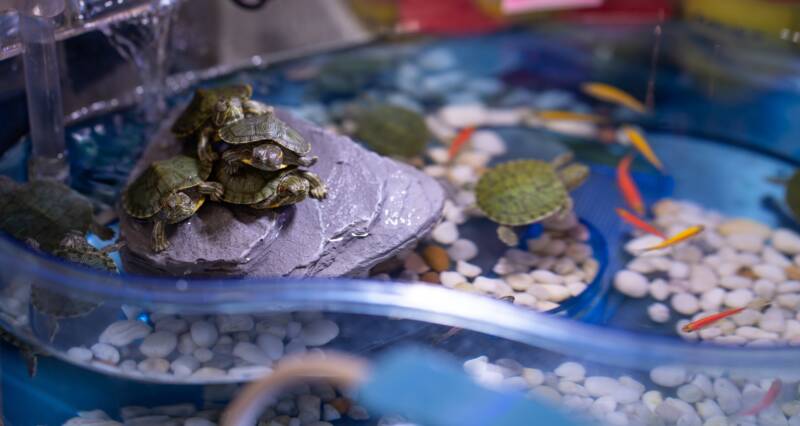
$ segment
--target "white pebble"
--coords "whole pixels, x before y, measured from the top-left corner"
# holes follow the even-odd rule
[[[691,269],[689,282],[691,291],[697,293],[702,293],[716,287],[717,283],[717,277],[712,268],[706,265],[698,264],[692,265]]]
[[[466,277],[471,278],[477,277],[481,274],[482,270],[479,266],[463,261],[458,261],[456,265],[456,271]]]
[[[772,235],[772,243],[775,248],[784,253],[791,255],[795,255],[800,254],[800,236],[791,230],[781,228],[774,231]]]
[[[776,283],[782,282],[786,280],[786,275],[783,269],[777,266],[769,264],[760,264],[752,267],[753,272],[760,277],[773,282]]]
[[[177,347],[177,336],[173,333],[169,331],[156,331],[145,338],[140,345],[139,349],[141,353],[147,357],[154,358],[165,358]]]
[[[665,323],[669,321],[670,317],[670,312],[668,307],[662,303],[654,303],[649,305],[647,309],[648,314],[651,320],[658,323]]]
[[[170,367],[170,363],[166,359],[160,358],[147,358],[138,364],[138,369],[144,373],[162,374],[167,372]]]
[[[262,333],[257,338],[257,344],[266,355],[271,359],[275,361],[279,360],[283,355],[284,349],[284,345],[281,339],[270,333]]]
[[[151,331],[150,327],[142,322],[134,320],[125,320],[115,322],[110,325],[103,331],[99,337],[99,342],[113,345],[119,347],[127,345],[135,340],[146,337]]]
[[[84,347],[71,347],[67,352],[67,356],[72,359],[78,362],[88,362],[92,359],[93,355],[92,351]]]
[[[190,331],[192,339],[196,345],[203,348],[207,348],[212,346],[216,343],[219,334],[214,324],[206,321],[199,321],[193,323],[190,328]]]
[[[732,308],[737,308],[744,307],[752,301],[754,296],[752,292],[748,289],[736,289],[726,294],[724,298],[724,303],[727,307]]]
[[[651,282],[649,286],[649,290],[650,296],[656,300],[661,301],[666,300],[669,296],[671,290],[669,284],[665,280],[661,279],[656,279]]]
[[[116,365],[120,360],[120,354],[118,350],[114,347],[108,344],[104,343],[96,343],[91,347],[91,351],[96,359],[104,363],[112,365]]]
[[[668,275],[673,279],[685,279],[689,277],[690,273],[690,267],[685,263],[676,261],[671,263],[668,271]]]
[[[488,130],[479,130],[473,133],[471,144],[473,149],[483,152],[492,156],[496,156],[504,154],[506,151],[506,145],[505,143],[496,132]]]
[[[432,236],[434,240],[442,244],[448,245],[454,243],[458,239],[459,235],[457,227],[455,223],[448,221],[443,221],[434,228],[432,232]]]
[[[473,241],[465,239],[457,239],[447,250],[450,258],[456,261],[468,261],[476,257],[478,253],[478,247]]]
[[[350,406],[347,413],[348,417],[354,420],[365,420],[369,419],[369,415],[366,409],[359,405],[354,405]]]
[[[554,370],[555,374],[568,380],[575,382],[579,382],[583,380],[585,376],[586,371],[584,367],[580,364],[575,362],[565,362],[559,366]]]
[[[542,269],[537,269],[530,273],[531,278],[535,281],[539,283],[548,284],[558,284],[562,282],[562,278],[550,271]]]
[[[440,273],[439,278],[442,285],[449,288],[452,288],[459,284],[464,283],[467,281],[465,277],[458,272],[450,271],[444,271]]]
[[[540,385],[544,382],[544,375],[542,371],[538,369],[532,368],[523,368],[522,376],[525,380],[529,387],[533,388]]]
[[[701,308],[705,311],[715,311],[719,309],[726,295],[726,293],[723,289],[719,288],[714,288],[703,293],[701,297],[700,304]]]
[[[411,252],[404,260],[404,267],[405,269],[418,274],[421,274],[430,270],[430,268],[421,256],[415,252]]]
[[[573,283],[569,283],[567,284],[567,288],[570,293],[573,297],[581,294],[586,290],[587,286],[585,283],[579,282],[575,282]]]
[[[483,104],[475,103],[473,104],[450,104],[445,106],[438,111],[439,118],[446,124],[452,127],[459,128],[482,125],[486,117],[486,110]],[[473,145],[476,137],[478,132],[473,133]]]
[[[677,390],[677,396],[682,400],[688,403],[694,403],[699,401],[705,396],[702,390],[696,386],[692,384],[685,384],[687,385],[680,386]]]
[[[741,408],[741,393],[737,387],[730,380],[723,378],[717,378],[714,382],[714,391],[716,395],[719,406],[725,414],[730,415],[738,412]]]
[[[249,342],[238,342],[233,349],[233,354],[245,361],[252,364],[268,366],[271,365],[271,358],[258,346]]]
[[[684,367],[678,366],[660,366],[650,370],[650,377],[653,382],[659,385],[667,387],[676,387],[686,382],[687,378],[687,373]]]
[[[437,163],[443,164],[448,162],[450,160],[449,155],[448,149],[443,147],[433,147],[429,149],[428,148],[427,153],[430,159]]]
[[[646,392],[642,395],[642,400],[646,407],[653,413],[659,405],[663,402],[663,397],[660,391],[654,390]]]
[[[694,295],[687,293],[677,293],[672,297],[671,302],[672,307],[678,312],[684,315],[692,315],[699,310],[699,303],[697,299]]]
[[[177,376],[181,376],[183,377],[191,375],[200,365],[199,361],[190,355],[182,355],[170,363],[170,367],[173,373]]]
[[[220,315],[216,317],[216,323],[218,332],[224,334],[246,331],[250,331],[254,326],[254,322],[252,317],[248,315]]]
[[[590,395],[594,397],[599,397],[612,394],[616,388],[620,386],[619,382],[615,378],[600,376],[592,376],[585,379],[584,386]]]
[[[177,335],[182,333],[188,330],[188,322],[184,318],[172,317],[169,317],[158,320],[155,324],[155,331],[168,331],[173,333]]]
[[[753,234],[734,234],[727,237],[727,241],[730,246],[738,250],[755,253],[759,252],[763,248],[764,240],[760,236]]]
[[[641,298],[646,296],[648,291],[647,280],[642,274],[627,270],[620,270],[615,276],[614,281],[614,285],[616,289],[625,295],[636,298]]]
[[[199,361],[203,363],[210,361],[214,356],[213,352],[207,348],[198,348],[193,352],[193,356]]]
[[[476,289],[482,292],[487,293],[493,293],[498,287],[498,280],[489,278],[483,276],[479,276],[474,280],[473,284]]]
[[[310,323],[305,326],[302,331],[302,341],[309,346],[321,346],[326,344],[339,335],[339,326],[334,322],[326,319],[322,319]]]

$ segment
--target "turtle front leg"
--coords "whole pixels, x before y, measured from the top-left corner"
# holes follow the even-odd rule
[[[215,130],[212,128],[207,128],[202,130],[198,136],[197,152],[198,158],[202,163],[213,163],[217,159],[218,155],[214,151],[211,145],[211,135]]]
[[[162,218],[157,220],[155,220],[152,232],[152,244],[154,252],[158,253],[165,250],[169,247],[169,243],[166,237],[165,226],[165,222]]]
[[[247,149],[229,149],[222,154],[223,166],[222,164],[223,170],[226,174],[231,175],[237,173],[244,160],[251,158],[251,151],[248,147]]]
[[[309,195],[313,198],[319,200],[326,198],[327,194],[327,190],[325,185],[320,178],[316,174],[306,171],[302,171],[301,173],[304,178],[310,183],[310,188]]]
[[[319,157],[315,156],[310,156],[312,157],[299,157],[298,160],[298,164],[303,167],[310,167],[317,163]]]
[[[224,194],[224,189],[223,185],[217,182],[206,181],[199,184],[197,188],[199,193],[207,195],[214,201],[220,201],[220,200]]]
[[[243,102],[243,107],[245,114],[250,115],[259,115],[270,114],[274,112],[274,108],[261,102],[250,99]]]

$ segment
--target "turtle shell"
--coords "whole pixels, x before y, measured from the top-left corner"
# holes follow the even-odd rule
[[[93,218],[93,207],[88,199],[65,185],[54,181],[42,180],[7,188],[0,192],[0,228],[15,238],[22,241],[30,239],[35,240],[43,250],[50,252],[57,248],[63,236],[73,231],[83,234],[87,233]]]
[[[276,184],[279,177],[294,170],[294,168],[284,169],[277,172],[265,172],[257,169],[243,168],[236,173],[232,174],[225,173],[222,168],[217,168],[215,176],[216,181],[220,182],[224,186],[224,191],[222,201],[232,204],[240,204],[247,205],[257,203],[265,199],[274,193]]]
[[[74,298],[62,293],[39,286],[33,285],[31,288],[31,303],[36,310],[43,313],[58,319],[74,318],[84,316],[90,313],[100,305],[98,302],[88,301]]]
[[[236,97],[249,99],[252,95],[252,87],[249,85],[232,85],[211,89],[200,89],[196,90],[188,106],[176,120],[171,129],[173,133],[180,137],[188,136],[197,131],[213,114],[215,105],[220,98],[231,97]]]
[[[405,157],[413,157],[422,153],[430,138],[430,133],[423,117],[414,111],[388,104],[378,104],[364,108],[355,118],[356,130],[354,134],[355,138],[363,142],[373,150],[383,155]]]
[[[540,160],[519,160],[501,164],[483,174],[476,186],[476,195],[478,207],[492,220],[502,225],[513,226],[525,225],[545,219],[558,211],[568,203],[569,193],[551,164]]]
[[[302,156],[311,152],[311,146],[299,133],[273,114],[264,114],[247,117],[220,129],[219,134],[220,138],[225,142],[236,145],[268,140],[273,142],[290,151]]]
[[[198,185],[209,177],[212,165],[201,164],[196,158],[179,155],[166,160],[157,161],[152,164],[122,193],[123,208],[133,217],[143,219],[151,217],[161,211],[161,200],[172,192],[190,188]]]

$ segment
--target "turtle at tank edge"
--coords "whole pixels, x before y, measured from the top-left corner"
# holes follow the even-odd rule
[[[211,144],[219,139],[218,130],[248,116],[265,114],[273,111],[272,107],[251,99],[253,88],[249,85],[232,85],[209,89],[197,89],[191,101],[174,123],[171,130],[179,138],[191,137],[196,135],[197,149],[197,155],[201,163],[210,166],[218,157]]]
[[[20,339],[10,331],[0,326],[0,340],[2,340],[18,349],[19,352],[26,364],[29,376],[33,378],[36,374],[38,365],[38,356],[42,354],[37,348]]]
[[[219,130],[219,136],[221,140],[233,146],[222,153],[223,164],[228,174],[236,173],[242,164],[266,171],[276,171],[291,166],[311,167],[316,163],[317,157],[310,155],[312,147],[299,133],[277,117],[273,112],[260,115],[250,116],[228,125]]]
[[[218,168],[215,173],[215,179],[221,183],[225,189],[221,201],[231,204],[247,205],[256,209],[271,209],[298,203],[309,197],[319,200],[324,199],[327,195],[327,190],[324,184],[316,174],[291,166],[275,172],[266,172],[245,168],[234,174],[228,174],[224,168]]]
[[[224,189],[220,183],[207,181],[212,171],[212,165],[203,163],[192,157],[180,155],[168,159],[154,162],[133,182],[122,193],[122,205],[127,214],[134,218],[153,222],[152,239],[152,247],[155,252],[161,252],[169,247],[165,229],[165,225],[179,223],[194,215],[203,204],[207,196],[216,202],[222,198]]]
[[[90,200],[62,183],[49,180],[39,180],[26,183],[18,183],[5,176],[0,176],[0,229],[20,241],[34,240],[44,251],[51,252],[57,248],[65,235],[72,231],[78,232],[85,236],[90,230],[103,240],[111,239],[114,234],[112,230],[100,224],[93,215],[93,206]]]
[[[31,287],[31,305],[37,311],[47,316],[51,324],[49,338],[52,342],[59,328],[59,320],[86,316],[100,306],[102,302],[83,300],[33,283]],[[117,266],[109,254],[119,250],[125,242],[118,242],[99,249],[89,244],[84,235],[73,231],[64,236],[58,248],[52,252],[53,256],[96,270],[114,273],[118,272]],[[29,245],[36,249],[36,242],[28,241]]]
[[[498,234],[506,244],[510,244],[513,238],[502,238],[509,233],[502,227],[513,227],[536,223],[558,214],[570,211],[572,207],[572,201],[569,192],[577,188],[588,178],[589,168],[584,164],[572,163],[573,153],[565,153],[550,162],[532,159],[508,161],[486,171],[479,180],[476,186],[476,199],[478,208],[491,220],[499,224]]]
[[[355,128],[352,133],[353,137],[367,145],[372,150],[382,155],[405,158],[411,158],[421,155],[431,138],[431,134],[422,115],[412,110],[385,103],[372,103],[355,108],[350,114]]]

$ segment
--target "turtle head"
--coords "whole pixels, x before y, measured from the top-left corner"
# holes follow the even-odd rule
[[[166,197],[164,208],[164,212],[167,218],[168,222],[173,223],[183,220],[193,215],[197,207],[197,203],[191,199],[188,195],[183,192],[175,192]]]
[[[277,196],[279,201],[276,204],[280,206],[288,205],[297,203],[303,200],[307,197],[310,187],[308,180],[299,175],[291,174],[281,179],[276,189]]]
[[[574,163],[566,166],[557,171],[562,181],[566,187],[570,191],[575,189],[585,182],[589,175],[589,169],[586,165],[578,163]]]
[[[89,245],[84,234],[78,231],[73,230],[67,233],[60,242],[59,248],[63,250],[79,250],[85,248]]]
[[[236,97],[231,97],[227,98],[223,98],[218,101],[215,106],[214,119],[214,125],[218,127],[222,127],[244,118],[244,111],[241,100]]]
[[[278,146],[271,144],[263,144],[252,149],[253,165],[261,169],[273,171],[280,169],[283,162],[283,150]]]

